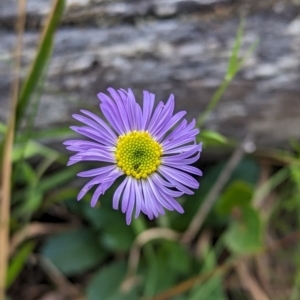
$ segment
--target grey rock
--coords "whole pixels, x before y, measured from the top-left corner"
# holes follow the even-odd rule
[[[141,99],[143,89],[157,94],[157,100],[166,100],[170,93],[175,94],[177,110],[188,110],[188,119],[197,118],[205,108],[226,73],[227,65],[239,20],[237,11],[241,7],[234,1],[195,0],[191,1],[168,0],[154,1],[143,0],[129,1],[70,0],[61,26],[56,34],[54,51],[49,70],[36,121],[37,128],[48,126],[54,127],[72,123],[71,114],[83,107],[97,112],[98,106],[97,93],[111,86],[115,88],[133,88],[137,98]],[[252,132],[258,146],[275,145],[285,145],[291,137],[300,138],[300,31],[298,14],[299,8],[288,1],[282,6],[280,1],[267,1],[268,5],[264,6],[252,3],[247,18],[242,54],[259,37],[260,43],[257,49],[246,61],[244,67],[227,91],[205,125],[226,135],[240,139],[248,132]],[[15,40],[13,25],[16,15],[13,6],[16,2],[12,0],[1,3],[0,16],[0,24],[6,24],[5,29],[0,29],[0,119],[5,120],[8,116],[8,106],[7,102],[11,80],[12,51]],[[33,58],[39,35],[40,23],[33,24],[29,22],[24,37],[21,77],[25,75],[29,65]],[[28,0],[28,12],[32,20],[40,20],[49,10],[51,1]],[[240,1],[246,5],[241,8],[249,7],[249,1]]]

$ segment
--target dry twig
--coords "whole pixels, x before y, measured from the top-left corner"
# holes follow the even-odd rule
[[[153,228],[143,232],[137,236],[132,246],[129,254],[127,274],[122,284],[121,289],[122,291],[126,291],[130,290],[133,285],[135,284],[136,280],[135,275],[138,267],[140,256],[140,252],[142,247],[148,242],[155,239],[162,239],[160,238],[171,240],[178,240],[180,236],[177,232],[171,230],[166,228]]]
[[[223,264],[217,267],[213,270],[209,272],[198,275],[187,280],[152,298],[151,300],[165,300],[172,299],[172,297],[176,296],[185,292],[189,290],[196,284],[200,284],[205,281],[212,277],[226,273],[240,262],[251,257],[256,257],[266,253],[273,252],[286,247],[294,243],[300,239],[300,231],[295,231],[297,232],[292,233],[285,237],[275,242],[270,246],[263,249],[259,252],[246,255],[231,259],[227,261]],[[149,298],[145,300],[150,300]]]
[[[23,36],[26,17],[26,0],[19,0],[18,5],[18,19],[16,24],[17,40],[14,57],[15,55],[14,79],[12,84],[11,101],[12,105],[11,116],[9,122],[5,140],[3,152],[2,175],[2,191],[0,207],[0,243],[1,247],[0,258],[0,300],[5,300],[6,273],[9,254],[9,233],[10,211],[11,184],[12,164],[11,160],[14,138],[16,108],[17,108],[19,89],[19,73],[21,62],[21,55],[23,40]]]
[[[52,234],[67,230],[75,227],[71,225],[52,224],[44,223],[34,222],[29,224],[24,228],[17,232],[16,233],[12,238],[10,246],[10,255],[12,255],[20,244],[26,240],[37,236],[44,235]]]
[[[31,256],[36,260],[47,275],[49,278],[64,295],[69,298],[75,300],[84,300],[85,298],[81,293],[81,291],[64,277],[64,275],[47,259],[46,258],[36,254]]]
[[[221,191],[229,179],[232,173],[243,157],[245,152],[252,152],[254,144],[247,135],[241,144],[235,151],[230,158],[228,162],[219,176],[216,182],[208,194],[203,203],[199,209],[196,213],[188,228],[182,237],[182,242],[188,244],[194,239],[201,227],[213,205],[217,199]]]
[[[252,297],[253,300],[269,300],[268,296],[266,294],[259,285],[255,279],[250,273],[249,268],[248,270],[247,260],[243,260],[238,263],[235,268],[239,276],[242,286],[249,292]]]
[[[144,245],[148,242],[155,239],[162,239],[160,238],[171,240],[178,240],[180,235],[176,232],[172,230],[165,228],[153,228],[143,232],[137,236],[130,251],[128,262],[128,269],[127,276],[129,277],[133,276],[136,272],[138,266],[140,255],[140,251],[143,245]]]

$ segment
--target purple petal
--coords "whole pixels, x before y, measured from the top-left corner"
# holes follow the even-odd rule
[[[86,171],[81,172],[77,174],[77,176],[82,177],[91,177],[100,175],[104,173],[109,173],[115,169],[116,169],[116,166],[114,165],[110,165],[112,166],[107,166],[94,169]]]
[[[193,151],[195,152],[200,151],[201,153],[202,149],[202,143],[198,144],[196,144],[188,145],[176,148],[172,149],[174,148],[168,150],[164,150],[164,155],[175,154],[179,154],[184,153],[189,151]]]
[[[115,179],[113,180],[112,180],[105,182],[98,187],[93,195],[92,199],[91,200],[91,207],[94,207],[96,204],[101,194],[104,194],[107,189],[114,183]]]
[[[80,127],[76,126],[71,126],[70,128],[74,131],[85,136],[98,142],[104,145],[112,146],[115,145],[111,143],[100,134],[99,131],[96,130],[89,127],[83,126]]]
[[[162,196],[159,189],[157,187],[153,182],[151,179],[148,179],[149,186],[151,187],[151,192],[153,193],[154,197],[160,204],[166,208],[171,211],[174,210],[172,206],[166,201],[165,200]]]
[[[181,166],[182,165],[191,164],[199,160],[200,156],[200,151],[198,154],[193,157],[187,159],[179,158],[180,155],[176,155],[167,157],[163,157],[163,164],[166,164],[171,163],[176,164]]]
[[[161,141],[164,136],[176,123],[180,121],[180,120],[186,113],[186,111],[182,111],[178,113],[171,118],[166,125],[162,127],[160,131],[156,134],[158,141]]]
[[[128,206],[126,212],[126,222],[128,226],[131,223],[132,215],[135,203],[135,196],[136,194],[134,188],[135,187],[133,181],[132,177],[130,177],[129,180],[130,190],[129,201]]]
[[[84,110],[80,110],[82,113],[88,116],[95,121],[105,129],[110,135],[116,139],[117,138],[115,134],[111,129],[101,118],[94,114],[88,111]]]
[[[159,119],[162,109],[163,111],[164,106],[163,102],[160,101],[157,106],[149,122],[149,124],[146,129],[149,131],[151,131],[151,129],[154,125],[155,124],[156,124]]]
[[[98,123],[78,114],[72,114],[73,118],[89,126],[99,132],[99,135],[103,136],[106,139],[112,144],[115,144],[117,138],[115,134],[113,132],[109,131],[108,131],[103,127],[98,124]]]
[[[136,192],[136,208],[135,217],[136,219],[139,215],[141,210],[142,205],[144,201],[143,195],[141,189],[141,184],[139,180],[133,180],[134,188]]]
[[[173,164],[169,163],[171,164],[165,164],[167,165],[174,168],[181,169],[179,170],[183,171],[193,174],[200,176],[204,175],[203,174],[201,170],[195,167],[186,165]]]
[[[161,185],[154,179],[153,182],[154,185],[156,185],[157,191],[158,189],[161,196],[162,197],[177,211],[180,213],[183,213],[184,211],[182,207],[172,196],[169,190]],[[181,195],[183,194],[181,191]]]
[[[111,146],[106,146],[95,142],[83,140],[70,140],[66,142],[63,144],[68,145],[68,144],[70,145],[65,148],[69,150],[78,152],[85,151],[97,148],[98,149],[109,152],[115,151],[115,147]]]
[[[100,149],[96,149],[92,148],[90,149],[85,151],[79,152],[76,154],[70,157],[70,162],[77,161],[75,162],[84,161],[94,161],[92,160],[99,161],[115,163],[115,159],[112,153],[110,152],[104,151]]]
[[[103,192],[103,185],[99,185],[95,191],[92,197],[91,202],[91,207],[95,207],[98,200],[100,196]]]
[[[154,202],[155,201],[151,201],[151,196],[149,190],[148,184],[146,181],[142,180],[141,182],[142,184],[142,188],[145,200],[143,204],[143,211],[147,216],[148,214],[149,219],[151,219],[153,218],[153,214],[156,218],[159,215],[158,210]]]
[[[195,141],[195,136],[191,136],[191,137],[188,136],[183,138],[181,137],[173,141],[167,142],[169,143],[162,143],[163,149],[167,150],[175,148],[179,146],[183,146],[183,145],[191,143]]]
[[[149,125],[149,129],[148,127],[149,132],[155,136],[162,128],[164,128],[169,121],[172,116],[174,108],[174,96],[171,94],[168,101],[161,111],[160,116],[157,122],[153,123],[153,127]]]
[[[178,189],[178,190],[190,195],[192,195],[195,193],[191,190],[174,178],[174,176],[170,176],[170,174],[163,169],[163,166],[160,166],[159,171],[162,175],[174,185],[174,187]]]
[[[125,129],[125,133],[130,131],[130,123],[128,119],[128,112],[125,104],[123,101],[123,100],[117,92],[117,91],[111,88],[108,88],[108,90],[115,101],[119,111],[120,115],[120,121],[123,122],[123,126]]]
[[[108,170],[105,172],[97,176],[91,180],[82,188],[77,197],[77,200],[81,200],[83,197],[94,185],[99,184],[103,184],[103,183],[112,181],[114,182],[119,176],[123,175],[123,172],[120,171],[116,168],[112,169],[114,170]]]
[[[144,130],[146,130],[148,126],[148,123],[151,117],[154,104],[155,95],[150,93],[146,91],[144,91],[143,94],[143,108],[142,121],[142,125],[141,129]]]
[[[130,194],[131,188],[130,181],[129,181],[131,177],[128,177],[128,179],[127,183],[125,187],[124,193],[122,198],[122,202],[121,209],[123,213],[125,213],[128,207],[129,202],[130,198]]]
[[[179,197],[183,195],[183,192],[169,189],[165,184],[161,184],[161,180],[160,182],[161,177],[159,175],[155,176],[154,177],[154,173],[151,177],[151,178],[156,185],[159,186],[162,191],[168,195],[172,196],[173,197]],[[175,187],[174,184],[168,184],[168,186],[173,188]]]
[[[113,207],[116,211],[118,209],[120,198],[126,184],[127,184],[129,176],[128,178],[127,176],[116,190],[113,197]]]
[[[164,171],[168,176],[181,183],[185,185],[193,188],[196,189],[199,187],[199,183],[196,179],[189,175],[185,173],[180,171],[181,170],[174,169],[170,167],[165,166],[161,166],[160,169],[160,171]]]
[[[125,128],[124,128],[119,120],[121,119],[116,113],[111,106],[111,104],[102,103],[101,105],[100,103],[100,107],[105,117],[119,135],[121,135],[125,133]]]

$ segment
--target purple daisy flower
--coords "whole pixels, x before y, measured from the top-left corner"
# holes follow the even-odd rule
[[[181,120],[187,112],[183,111],[173,115],[174,105],[174,96],[171,94],[166,104],[160,102],[154,110],[154,103],[155,95],[144,90],[143,97],[143,108],[137,103],[131,90],[126,91],[122,89],[116,90],[109,88],[110,97],[103,93],[98,94],[100,101],[100,108],[110,126],[98,116],[86,110],[81,110],[81,114],[73,114],[74,118],[84,124],[84,126],[71,126],[72,130],[87,137],[91,140],[71,140],[64,142],[68,150],[78,152],[69,159],[68,166],[81,161],[98,161],[107,163],[107,165],[94,169],[78,173],[79,177],[93,177],[82,189],[77,196],[79,201],[92,187],[97,186],[91,200],[91,207],[95,206],[99,198],[115,181],[119,177],[125,175],[125,178],[116,190],[113,197],[113,208],[117,210],[121,201],[121,211],[126,214],[126,223],[130,224],[133,212],[135,208],[135,219],[142,212],[151,219],[165,213],[164,209],[173,210],[183,213],[183,208],[174,198],[185,194],[194,194],[190,188],[195,189],[199,187],[198,181],[189,174],[202,175],[201,170],[189,165],[199,160],[202,144],[196,144],[196,135],[200,132],[195,127],[195,120],[188,124],[186,120]]]

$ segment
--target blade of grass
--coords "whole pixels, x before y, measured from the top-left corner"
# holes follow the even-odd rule
[[[261,199],[265,198],[268,194],[289,177],[289,170],[288,168],[284,168],[278,171],[262,185],[257,189],[256,189],[255,193],[253,197],[254,204],[256,207],[260,203]]]
[[[34,125],[34,121],[37,113],[41,97],[43,91],[43,87],[45,82],[50,60],[50,55],[47,57],[45,57],[44,62],[44,68],[40,79],[39,80],[39,84],[38,88],[34,91],[30,100],[30,106],[31,108],[26,119],[29,120],[25,130],[21,135],[22,137],[22,144],[20,154],[20,158],[17,162],[14,168],[13,173],[13,180],[12,178],[13,185],[16,181],[16,177],[20,167],[25,158],[25,154],[27,150],[29,143],[29,141],[32,135],[32,130]],[[53,49],[53,45],[51,45],[51,52]]]
[[[54,160],[63,164],[65,164],[66,163],[68,159],[66,155],[63,155],[57,151],[53,149],[41,144],[38,142],[32,140],[28,140],[26,149],[25,150],[23,144],[19,144],[19,138],[15,137],[16,144],[14,146],[12,153],[12,158],[13,162],[16,162],[22,160],[22,154],[25,159],[27,159],[35,155],[41,155],[48,159],[52,161]],[[5,133],[7,130],[7,126],[2,123],[0,123],[0,133]]]
[[[245,23],[243,19],[241,19],[236,35],[235,41],[233,46],[230,58],[228,64],[227,72],[225,78],[229,80],[233,79],[238,69],[238,60],[239,52],[241,47],[243,34],[244,32],[244,27]]]
[[[16,122],[16,126],[18,127],[23,116],[30,99],[37,86],[46,66],[45,62],[47,62],[48,58],[51,56],[53,47],[54,35],[64,10],[65,2],[64,0],[55,0],[53,3],[51,12],[49,14],[42,35],[37,53],[30,70],[28,75],[22,87],[20,95],[19,102],[17,107]]]
[[[53,0],[52,8],[47,18],[46,24],[42,33],[37,52],[34,60],[22,86],[18,102],[17,104],[15,120],[16,125],[14,129],[15,132],[19,126],[26,109],[28,105],[30,99],[33,93],[37,88],[46,65],[45,63],[52,53],[54,37],[54,34],[64,10],[65,0]],[[4,142],[0,144],[0,158],[3,151],[3,146]]]
[[[258,41],[254,42],[250,47],[242,59],[239,59],[239,54],[242,42],[242,38],[244,33],[244,21],[245,20],[241,19],[240,24],[238,28],[234,44],[232,49],[230,58],[228,64],[226,75],[224,77],[223,81],[219,87],[213,95],[205,110],[199,117],[197,121],[197,125],[199,129],[204,123],[211,112],[216,106],[227,89],[229,85],[235,77],[237,73],[242,67],[244,65],[245,61],[253,52],[258,45]]]
[[[146,297],[150,297],[154,295],[157,282],[155,274],[157,273],[158,266],[157,265],[157,261],[153,247],[149,244],[145,245],[145,256],[147,261],[148,267],[147,275],[146,276],[147,278],[145,282],[144,291],[144,296]],[[133,228],[137,236],[144,232],[147,228],[145,221],[143,218],[137,218],[139,219],[134,219],[132,223]]]
[[[29,158],[36,155],[41,155],[45,157],[50,159],[55,158],[59,161],[63,163],[65,163],[66,162],[60,154],[56,151],[46,146],[40,144],[34,141],[29,140],[28,145],[27,145],[24,155],[23,153],[23,147],[20,145],[15,146],[12,157],[13,161],[16,162],[22,160],[22,156],[23,154],[25,158]]]
[[[2,196],[0,208],[0,243],[1,247],[0,256],[0,300],[4,300],[5,296],[7,268],[9,253],[9,233],[10,211],[11,185],[12,166],[11,157],[13,147],[16,117],[16,112],[18,103],[19,85],[19,73],[21,62],[21,53],[23,45],[23,36],[26,18],[26,0],[19,0],[18,5],[18,19],[16,24],[17,40],[15,52],[14,80],[12,84],[12,100],[11,98],[12,108],[11,115],[3,147],[2,178],[1,180],[2,184]]]
[[[207,195],[202,204],[196,212],[191,221],[187,229],[184,233],[181,240],[183,243],[187,244],[191,243],[199,231],[205,220],[212,207],[229,179],[232,173],[242,159],[246,152],[246,145],[252,141],[249,135],[247,135],[242,142],[236,149],[233,153],[222,171],[218,177],[215,183]]]
[[[8,269],[6,283],[7,288],[9,288],[19,274],[22,270],[27,259],[32,252],[34,248],[35,244],[34,242],[28,242],[23,245],[12,259]]]

